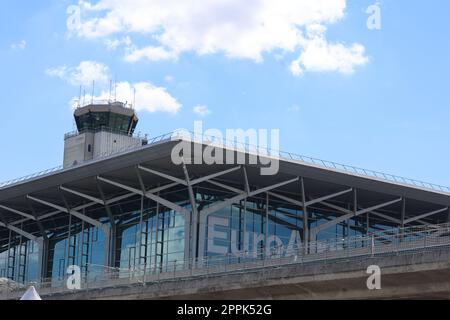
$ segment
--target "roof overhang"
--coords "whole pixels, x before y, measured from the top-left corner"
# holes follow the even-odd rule
[[[160,169],[167,172],[177,172],[181,169],[171,161],[172,150],[180,140],[167,139],[132,151],[114,155],[108,158],[97,160],[49,174],[45,176],[0,189],[0,202],[34,193],[60,185],[72,183],[76,181],[121,170],[143,164],[154,164]],[[249,180],[256,184],[264,184],[260,180],[277,180],[277,176],[284,175],[297,176],[333,184],[353,187],[364,190],[411,198],[427,202],[444,205],[450,205],[450,194],[429,190],[422,188],[384,181],[379,179],[352,174],[297,161],[290,161],[283,159],[273,158],[271,159],[279,161],[279,173],[274,176],[261,176],[258,169],[250,172]],[[213,168],[221,165],[191,165],[189,169],[197,175],[208,174]],[[249,154],[239,151],[234,152],[246,155],[247,163]],[[255,168],[261,167],[261,165],[248,165]]]

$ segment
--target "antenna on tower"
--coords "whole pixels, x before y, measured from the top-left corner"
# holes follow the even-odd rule
[[[133,99],[133,103],[132,108],[135,109],[136,109],[136,89],[137,88],[133,87],[134,93]]]
[[[115,75],[114,86],[114,102],[117,102],[117,78]]]
[[[78,107],[79,109],[81,105],[82,86],[83,85],[80,85],[79,92]]]
[[[83,90],[83,104],[81,105],[85,106],[86,95],[86,91],[84,87]]]
[[[92,85],[92,91],[91,100],[91,104],[94,104],[94,100],[95,88],[95,80],[93,80]]]
[[[112,78],[110,81],[109,95],[109,99],[108,102],[111,103],[112,95]]]

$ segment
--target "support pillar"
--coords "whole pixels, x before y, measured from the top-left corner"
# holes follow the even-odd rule
[[[104,244],[105,260],[104,265],[113,268],[117,267],[117,261],[116,257],[117,247],[117,227],[118,226],[114,225],[112,226],[103,228],[104,238]]]
[[[402,199],[401,214],[401,226],[400,224],[401,229],[401,233],[399,239],[398,239],[400,242],[403,241],[403,240],[405,236],[404,231],[405,225],[406,207],[406,198],[403,197]]]
[[[49,239],[46,239],[42,238],[37,241],[39,249],[38,268],[38,274],[41,282],[45,282],[50,276],[51,278],[51,266],[49,266],[49,261],[50,243]]]
[[[401,221],[401,228],[403,229],[405,227],[405,223],[406,207],[406,198],[403,198],[402,200],[402,204]]]
[[[197,241],[199,225],[198,226],[199,218],[199,214],[196,201],[196,197],[194,191],[186,164],[185,164],[183,160],[183,171],[185,178],[186,184],[188,189],[189,197],[191,205],[191,210],[190,214],[186,216],[185,222],[188,229],[185,237],[187,241],[185,241],[186,250],[185,251],[185,260],[189,261],[192,259],[198,258],[198,245]]]
[[[309,229],[309,225],[308,212],[306,202],[306,195],[304,182],[304,178],[302,176],[300,181],[301,185],[302,194],[303,210],[303,236],[305,248],[306,249],[304,253],[308,253],[307,249],[309,245],[310,241]]]
[[[269,197],[269,193],[266,193],[266,200],[265,221],[264,225],[265,241],[265,257],[269,251],[269,245],[268,241],[269,237],[269,201],[270,201]]]

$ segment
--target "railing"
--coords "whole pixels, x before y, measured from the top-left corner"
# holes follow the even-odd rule
[[[44,176],[61,171],[63,168],[63,166],[60,166],[49,169],[36,173],[26,176],[18,178],[1,183],[0,184],[0,189],[10,186],[20,183],[30,180],[31,180]]]
[[[111,156],[138,150],[163,141],[178,140],[184,140],[202,143],[214,143],[219,147],[225,147],[240,151],[272,157],[288,161],[293,161],[354,175],[403,185],[448,194],[450,195],[450,187],[440,185],[394,175],[334,162],[277,150],[273,150],[263,147],[261,147],[246,143],[224,139],[217,139],[217,137],[196,134],[183,130],[178,130],[148,140],[147,146],[128,146],[112,152],[103,154],[98,158],[81,164],[83,165],[93,161],[97,161]],[[44,171],[24,177],[0,183],[0,189],[19,183],[38,178],[56,172],[60,171],[64,168],[61,166]]]
[[[296,247],[283,253],[275,247],[269,252],[246,253],[239,256],[229,255],[179,261],[173,261],[164,266],[156,265],[145,265],[129,269],[111,268],[95,265],[89,265],[89,274],[82,279],[81,290],[99,289],[112,287],[141,285],[186,279],[197,279],[203,277],[226,275],[237,273],[246,273],[266,268],[323,263],[334,263],[341,260],[348,261],[361,261],[372,257],[411,252],[442,247],[450,247],[450,224],[442,224],[387,230],[361,237],[351,237],[344,239],[311,242],[309,245]],[[5,288],[0,294],[0,299],[16,299],[20,297],[29,285],[34,285],[39,293],[43,297],[56,294],[73,293],[73,291],[67,288],[67,278],[40,283],[30,283],[19,288]]]
[[[84,165],[107,158],[114,155],[114,156],[148,147],[156,143],[164,141],[169,141],[173,133],[169,133],[153,138],[147,140],[147,144],[143,146],[138,146],[134,145],[130,146],[126,146],[117,150],[110,152],[104,153],[99,155],[96,159],[85,162],[81,164],[66,168],[60,166],[22,177],[4,182],[0,184],[0,190],[4,188],[12,186],[16,184],[22,183],[46,176],[52,174],[64,171],[66,169],[72,169],[75,167]]]
[[[271,149],[237,141],[224,139],[225,138],[219,139],[213,136],[200,135],[196,133],[183,131],[174,131],[174,137],[181,137],[185,139],[192,137],[191,139],[200,143],[215,143],[230,148],[265,156],[269,156],[289,161],[294,161],[343,172],[390,182],[441,192],[448,193],[450,194],[450,187],[426,182],[418,180],[367,169],[357,167],[311,157],[283,151]]]
[[[141,139],[148,139],[148,135],[147,134],[143,134],[140,132],[131,134],[127,131],[118,130],[110,128],[111,127],[102,126],[98,128],[87,128],[82,130],[78,130],[71,132],[65,134],[64,139],[66,140],[70,138],[78,136],[85,133],[90,133],[105,132],[112,133],[129,136],[134,138]]]
[[[89,99],[83,99],[81,100],[76,100],[77,105],[76,107],[77,109],[92,105],[113,105],[111,106],[117,105],[124,108],[133,109],[133,105],[128,103],[125,103],[117,101],[103,99],[93,99],[95,100]]]

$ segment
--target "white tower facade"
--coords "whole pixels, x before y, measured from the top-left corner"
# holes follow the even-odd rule
[[[139,120],[134,110],[119,102],[92,104],[83,107],[77,108],[74,113],[77,128],[77,132],[65,135],[64,162],[64,168],[69,167],[83,163],[90,160],[96,159],[129,149],[141,146],[147,144],[147,139],[134,136],[134,131]]]

